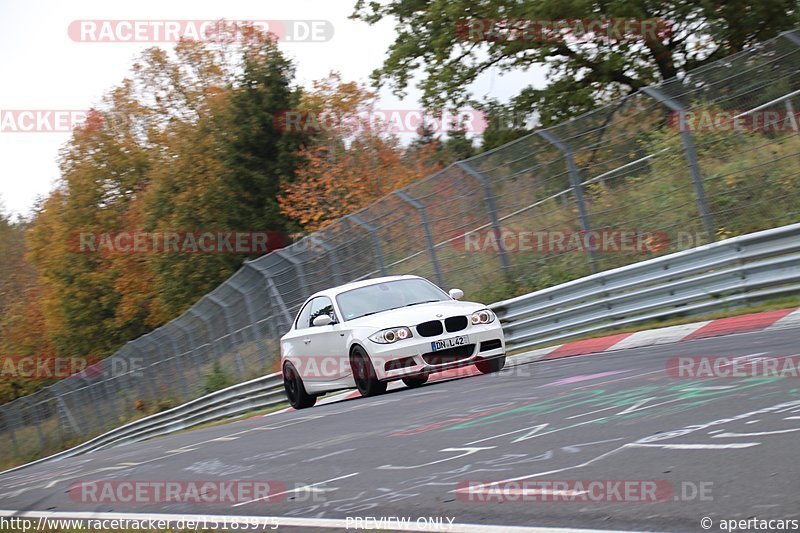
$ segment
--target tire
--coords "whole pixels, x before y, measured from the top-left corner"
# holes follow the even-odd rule
[[[423,374],[421,375],[406,377],[402,378],[403,383],[409,388],[413,388],[420,387],[428,381],[428,374]]]
[[[387,383],[378,380],[373,366],[368,356],[362,347],[355,345],[351,351],[350,358],[351,367],[355,383],[362,397],[368,397],[378,395],[384,393],[387,388]]]
[[[284,386],[287,398],[291,406],[295,409],[302,409],[314,406],[318,397],[308,394],[305,388],[302,380],[292,363],[288,362],[284,364],[283,373]]]
[[[502,355],[502,356],[487,360],[482,361],[475,363],[476,368],[483,374],[487,374],[499,372],[504,367],[506,359],[506,355]]]

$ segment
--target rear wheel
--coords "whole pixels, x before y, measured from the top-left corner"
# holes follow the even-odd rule
[[[486,374],[498,372],[504,367],[506,359],[505,355],[491,359],[482,361],[475,363],[476,368],[482,373]]]
[[[379,381],[373,366],[363,347],[356,346],[352,349],[350,357],[351,367],[356,385],[362,397],[376,396],[385,392],[387,388],[387,383]]]
[[[301,409],[313,406],[316,402],[316,397],[307,393],[302,380],[299,374],[291,363],[287,362],[284,366],[283,371],[284,386],[287,398],[291,406],[295,409]]]
[[[428,374],[423,374],[421,375],[411,376],[402,378],[403,383],[410,388],[415,388],[420,386],[424,384],[428,381]]]

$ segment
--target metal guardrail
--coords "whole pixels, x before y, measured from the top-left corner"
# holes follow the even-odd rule
[[[531,348],[599,331],[677,315],[712,311],[744,300],[800,292],[800,223],[742,236],[595,274],[570,282],[490,305],[503,323],[508,348],[512,350]],[[65,458],[113,446],[132,443],[186,429],[203,423],[239,415],[285,401],[281,376],[278,372],[223,389],[169,410],[129,423],[75,447],[35,462]]]
[[[673,316],[713,311],[746,300],[800,292],[800,223],[758,232],[602,272],[560,285],[490,305],[503,323],[508,349],[526,349],[604,330]]]
[[[5,471],[0,473],[10,472],[37,463],[66,458],[114,446],[133,443],[187,429],[200,424],[237,416],[256,410],[286,402],[281,373],[277,372],[223,389],[165,411],[157,413],[124,425],[67,450]]]

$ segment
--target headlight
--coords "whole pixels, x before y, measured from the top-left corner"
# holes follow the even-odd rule
[[[473,313],[471,316],[471,323],[474,325],[491,323],[495,320],[495,316],[493,312],[488,309],[483,309]]]
[[[377,343],[384,344],[388,344],[409,338],[413,336],[411,330],[406,327],[396,327],[382,330],[370,336],[369,339]]]

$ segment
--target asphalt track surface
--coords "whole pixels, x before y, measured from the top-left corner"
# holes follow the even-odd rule
[[[800,379],[730,378],[726,377],[691,379],[673,376],[665,370],[674,356],[784,356],[798,354],[799,328],[743,334],[525,364],[491,375],[462,378],[411,389],[402,388],[374,398],[360,398],[197,430],[22,469],[0,476],[0,509],[19,511],[90,511],[99,512],[244,515],[318,519],[392,516],[453,518],[455,523],[651,531],[701,531],[700,518],[711,517],[715,532],[721,519],[800,519]],[[268,501],[228,503],[84,503],[70,488],[76,481],[117,481],[212,480],[268,480],[288,491]],[[659,501],[636,502],[633,495],[618,501],[570,499],[571,491],[548,494],[555,501],[543,502],[548,492],[510,493],[499,501],[480,501],[481,496],[458,491],[468,482],[507,481],[567,481],[633,480],[658,482]],[[506,483],[502,487],[531,487]]]

